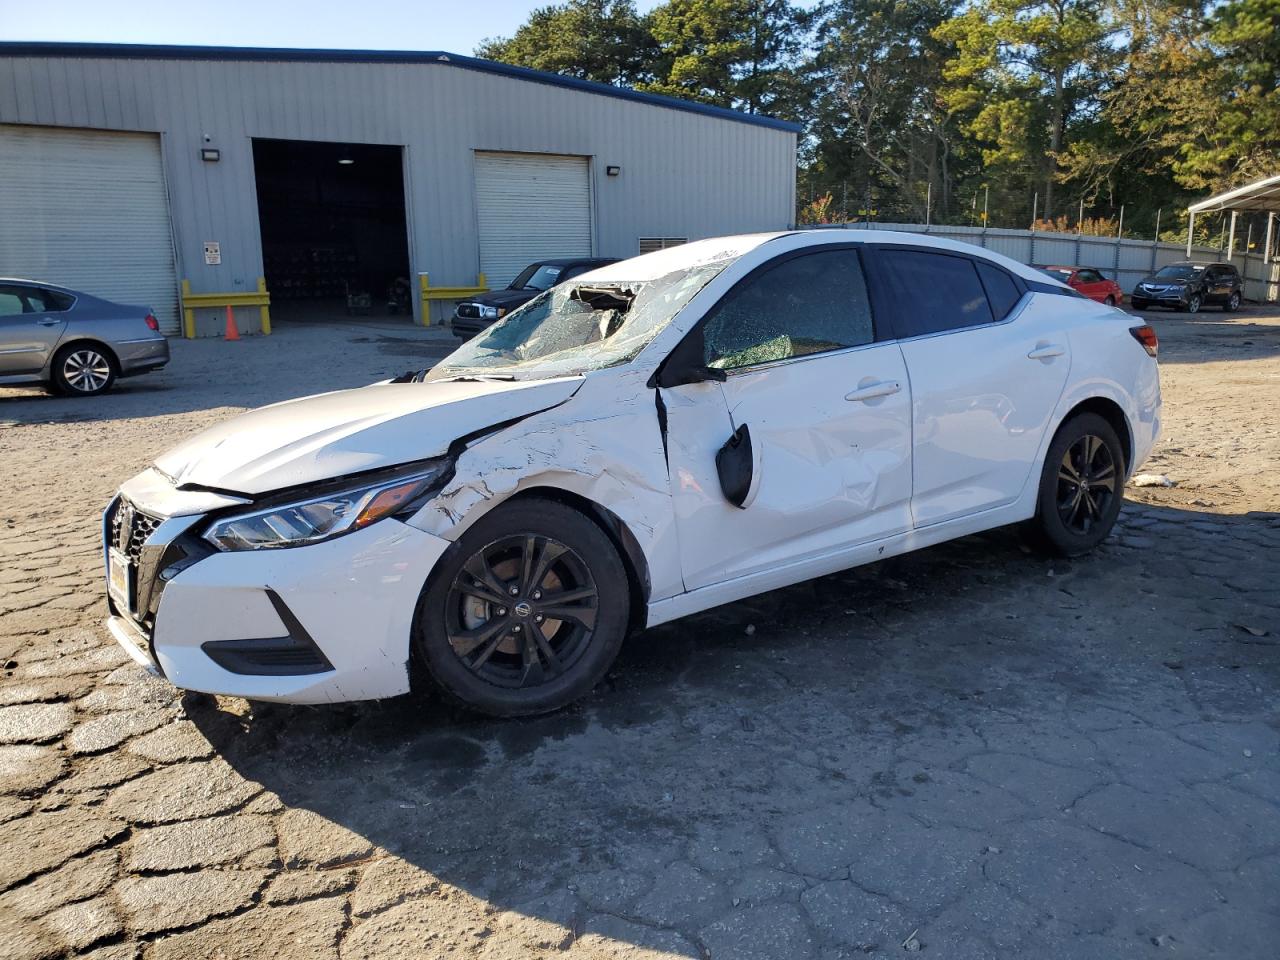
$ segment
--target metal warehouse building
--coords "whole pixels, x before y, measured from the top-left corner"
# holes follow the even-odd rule
[[[307,319],[344,311],[385,313],[390,289],[407,285],[416,320],[443,319],[453,300],[481,288],[505,286],[526,263],[554,256],[624,257],[685,239],[788,227],[793,218],[796,127],[784,122],[451,54],[10,43],[0,45],[0,274],[56,282],[124,302],[151,304],[169,332],[179,332],[184,305],[197,335],[216,333],[225,304],[235,305],[241,328],[255,329],[268,297],[272,315]]]

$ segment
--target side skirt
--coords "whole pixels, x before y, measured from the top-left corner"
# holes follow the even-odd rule
[[[646,626],[651,627],[708,609],[804,581],[991,529],[1027,520],[1034,516],[1036,485],[1030,485],[1032,489],[1011,504],[942,523],[915,529],[899,535],[788,564],[775,569],[704,587],[649,604]]]

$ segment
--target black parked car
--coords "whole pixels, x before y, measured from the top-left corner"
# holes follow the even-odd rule
[[[616,259],[588,258],[564,258],[534,262],[525,268],[506,289],[489,292],[457,304],[451,326],[455,336],[465,339],[475,336],[497,320],[551,287],[602,266],[616,262]]]
[[[1242,298],[1242,280],[1234,265],[1226,263],[1179,262],[1166,265],[1137,284],[1131,296],[1131,305],[1138,310],[1155,305],[1197,313],[1203,305],[1214,304],[1229,312],[1239,308]]]

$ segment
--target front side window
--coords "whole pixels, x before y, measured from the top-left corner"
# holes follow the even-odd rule
[[[994,322],[994,316],[974,263],[966,257],[921,250],[887,249],[877,252],[876,269],[888,300],[893,306],[898,322],[898,334],[903,338],[937,333]]]
[[[750,277],[731,290],[709,314],[703,324],[704,363],[711,368],[734,369],[862,345],[874,341],[872,316],[864,277],[857,251],[846,249],[805,254],[789,258]]]
[[[27,312],[22,299],[10,288],[0,288],[0,317],[14,316]]]

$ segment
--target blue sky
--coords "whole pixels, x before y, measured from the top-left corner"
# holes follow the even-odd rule
[[[189,0],[0,0],[0,40],[47,40],[93,42],[371,49],[443,50],[470,55],[478,43],[488,37],[509,35],[525,20],[530,10],[550,0],[344,0],[206,0],[200,3]],[[658,0],[638,0],[640,10],[652,9]]]

